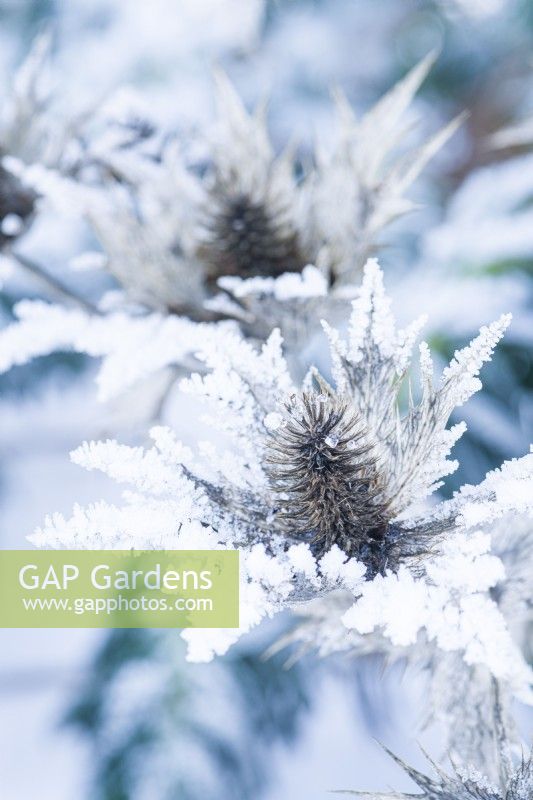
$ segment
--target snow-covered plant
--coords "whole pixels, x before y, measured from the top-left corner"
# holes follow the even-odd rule
[[[358,282],[365,259],[380,243],[382,231],[391,221],[413,207],[404,194],[432,156],[460,124],[457,119],[408,155],[404,151],[409,126],[405,114],[434,57],[429,55],[357,122],[343,97],[337,99],[339,138],[332,150],[318,150],[314,164],[297,179],[298,165],[291,147],[278,156],[269,139],[263,107],[249,115],[228,79],[217,74],[218,122],[205,138],[203,153],[194,158],[173,141],[160,146],[156,135],[153,151],[144,140],[143,148],[116,146],[98,151],[97,179],[83,181],[84,169],[79,169],[77,183],[41,170],[27,170],[37,188],[86,214],[104,248],[107,266],[126,292],[113,297],[114,306],[131,317],[136,332],[146,322],[146,349],[152,349],[154,369],[179,362],[174,347],[167,348],[168,360],[163,364],[151,346],[152,314],[177,314],[199,321],[234,318],[246,334],[264,340],[276,326],[281,328],[287,347],[295,351],[314,330],[320,317],[334,319],[346,306],[346,295],[354,291],[345,284]],[[0,341],[0,360],[4,368],[60,347],[81,348],[69,310],[64,310],[64,323],[56,344],[30,339],[35,315],[27,303],[14,311],[19,316],[17,341],[31,340],[27,347],[12,351],[9,330]],[[110,318],[109,341],[115,340],[114,323]],[[108,307],[105,303],[99,308],[105,324]],[[40,304],[36,311],[41,323],[46,312]],[[49,314],[57,320],[59,312],[50,308]],[[142,303],[144,312],[131,303]]]
[[[494,781],[473,765],[467,762],[457,763],[455,757],[452,761],[453,772],[449,774],[427,757],[434,772],[434,777],[430,777],[408,765],[395,755],[385,748],[394,761],[405,771],[420,791],[416,794],[369,792],[342,792],[349,795],[365,796],[374,800],[418,798],[422,800],[529,800],[533,795],[533,752],[528,756],[523,754],[521,759],[514,759],[512,753],[512,745],[503,722],[501,705],[496,691],[492,712],[493,718],[493,765],[497,777]]]
[[[316,172],[311,176],[310,211],[311,216],[310,237],[318,254],[312,263],[325,264],[337,284],[350,284],[360,273],[368,257],[373,255],[382,238],[382,232],[390,222],[416,207],[404,195],[427,163],[449,138],[461,123],[461,116],[454,120],[416,150],[391,157],[405,138],[408,128],[406,112],[416,91],[426,76],[434,60],[431,54],[423,60],[364,116],[358,121],[344,97],[338,95],[339,133],[336,147],[329,151],[318,150]]]
[[[112,441],[86,443],[71,455],[75,462],[89,469],[99,469],[130,487],[121,506],[99,503],[84,509],[76,507],[70,519],[54,514],[31,539],[41,547],[238,547],[241,551],[241,624],[239,630],[184,631],[192,660],[206,660],[223,651],[264,617],[311,600],[331,604],[325,626],[329,638],[324,650],[379,649],[382,640],[399,649],[414,645],[422,637],[443,651],[460,653],[467,664],[482,665],[512,690],[526,695],[531,674],[492,594],[505,575],[502,561],[491,550],[489,526],[504,515],[531,514],[532,455],[503,465],[477,487],[466,487],[453,499],[424,512],[419,504],[457,464],[447,458],[464,425],[445,429],[451,411],[481,387],[477,375],[510,321],[507,316],[486,327],[470,345],[457,352],[435,387],[428,346],[419,345],[422,392],[417,401],[408,393],[406,411],[400,412],[398,402],[422,320],[397,333],[377,262],[371,260],[353,307],[347,342],[326,325],[331,346],[334,386],[313,368],[299,389],[293,384],[276,331],[258,353],[253,344],[231,332],[211,340],[200,355],[210,371],[183,381],[183,389],[213,406],[212,422],[221,428],[229,448],[221,452],[211,443],[201,444],[197,455],[180,444],[168,428],[152,429],[153,449],[131,448]]]
[[[162,150],[155,164],[124,157],[124,153],[110,148],[108,176],[131,187],[128,215],[120,223],[126,236],[133,234],[132,227],[143,228],[149,250],[153,242],[155,256],[161,246],[176,258],[174,290],[182,283],[185,297],[193,275],[205,287],[216,286],[217,278],[229,276],[274,278],[287,272],[300,272],[309,262],[322,268],[330,284],[354,281],[360,274],[367,257],[378,245],[381,233],[392,220],[415,207],[404,195],[430,158],[445,143],[460,122],[456,120],[409,154],[403,152],[409,128],[405,113],[435,58],[430,54],[358,121],[343,96],[337,97],[338,139],[333,149],[316,151],[314,167],[307,168],[299,181],[293,147],[278,156],[270,140],[264,106],[249,114],[229,80],[221,73],[215,74],[218,117],[214,129],[205,136],[202,173],[175,145]],[[119,229],[109,223],[109,206],[91,208],[90,215],[106,250],[110,251],[110,266],[124,286],[135,291],[142,269],[125,257]],[[176,305],[163,285],[157,286],[157,276],[144,276],[144,282],[152,281],[152,298],[143,298],[147,304],[174,310]],[[191,296],[194,306],[199,298]]]
[[[515,670],[522,658],[531,661],[530,634],[532,619],[530,576],[533,569],[532,522],[531,511],[523,513],[506,512],[492,523],[483,522],[483,535],[474,525],[463,532],[463,554],[469,553],[466,559],[454,558],[447,543],[441,547],[451,558],[441,560],[441,566],[451,571],[462,569],[462,584],[451,573],[448,580],[463,597],[454,611],[453,605],[427,607],[427,629],[414,638],[410,625],[414,617],[404,618],[405,610],[412,603],[425,601],[408,590],[408,583],[373,582],[366,607],[354,608],[353,595],[345,590],[325,595],[293,609],[296,619],[293,629],[271,647],[271,652],[286,651],[289,665],[311,651],[323,657],[336,652],[355,658],[371,653],[380,655],[384,664],[400,662],[428,686],[424,725],[437,721],[442,727],[442,748],[460,754],[463,760],[484,765],[485,773],[493,777],[492,707],[487,702],[495,674],[498,678],[500,701],[512,740],[516,741],[517,732],[512,722],[513,697],[518,695],[523,702],[531,704],[530,681],[522,666]],[[470,487],[470,492],[477,497],[474,507],[479,513],[484,498],[500,496],[501,500],[514,482],[508,478],[503,483],[497,471],[488,481],[488,486]],[[375,615],[371,605],[382,609],[376,613],[387,627],[385,637],[379,627],[363,634],[357,614]],[[473,582],[468,589],[468,573],[472,578],[479,569],[486,572],[487,583],[493,583],[484,599],[481,585],[468,598],[463,594],[473,589]],[[522,461],[515,462],[514,469],[523,474],[532,469]],[[443,618],[457,615],[458,628],[454,631]],[[456,520],[457,532],[461,532],[460,517]],[[444,537],[455,534],[449,528]]]

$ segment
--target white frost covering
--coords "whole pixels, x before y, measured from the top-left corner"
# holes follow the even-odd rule
[[[405,527],[436,528],[436,545],[425,558],[405,559],[398,571],[365,581],[366,567],[333,546],[318,562],[305,542],[287,547],[287,538],[275,528],[277,501],[267,480],[264,457],[268,437],[284,422],[284,402],[300,391],[292,382],[277,330],[259,350],[233,330],[222,327],[217,336],[205,337],[195,353],[209,371],[182,381],[182,388],[212,408],[210,422],[225,434],[225,451],[207,441],[195,453],[180,444],[168,428],[152,429],[153,447],[147,449],[124,446],[114,441],[85,443],[72,454],[73,461],[88,469],[99,469],[127,487],[122,505],[98,503],[86,508],[75,507],[72,517],[50,516],[31,539],[41,547],[181,548],[238,547],[241,552],[241,627],[237,630],[191,630],[184,633],[191,659],[205,660],[222,653],[246,631],[281,610],[339,591],[354,599],[352,607],[333,604],[332,627],[343,621],[346,642],[379,630],[396,647],[408,647],[424,635],[444,651],[460,651],[468,664],[482,664],[524,697],[532,676],[509,632],[502,612],[489,591],[505,579],[502,562],[491,550],[490,538],[482,531],[485,523],[505,514],[533,514],[529,490],[533,468],[533,455],[505,464],[477,487],[468,487],[421,518],[410,507],[427,495],[451,468],[447,455],[464,427],[445,428],[451,411],[480,387],[478,374],[509,321],[507,316],[484,328],[469,346],[457,352],[435,387],[429,347],[421,344],[419,362],[422,390],[418,405],[412,400],[404,417],[398,412],[397,393],[410,364],[421,319],[397,333],[379,267],[373,259],[366,266],[364,282],[353,304],[347,343],[335,330],[328,328],[337,392],[355,407],[377,447],[387,500]],[[76,311],[81,337],[88,318]],[[159,325],[180,324],[180,319],[163,318]],[[101,342],[94,338],[101,353],[107,340],[101,331]],[[150,317],[139,319],[140,326],[150,324]],[[346,646],[340,633],[338,648]]]
[[[237,277],[224,277],[219,279],[218,283],[220,287],[228,291],[236,298],[240,298],[255,294],[273,295],[278,301],[326,296],[328,287],[324,276],[314,265],[308,265],[299,273],[285,273],[276,278],[268,277],[259,277],[244,279]]]
[[[97,379],[100,400],[107,400],[125,391],[144,378],[170,365],[180,364],[210,337],[216,336],[221,327],[216,325],[198,324],[177,316],[166,316],[154,313],[143,316],[132,316],[123,311],[100,316],[92,315],[77,309],[69,309],[39,301],[22,301],[14,308],[18,321],[0,332],[0,372],[5,372],[13,366],[24,364],[36,357],[63,350],[72,350],[103,359]]]
[[[489,472],[483,482],[478,486],[465,485],[449,502],[443,503],[437,513],[441,515],[456,515],[456,523],[467,529],[481,525],[486,525],[510,513],[520,515],[533,516],[533,451],[525,456],[505,462],[502,467]]]
[[[130,302],[158,312],[180,313],[198,320],[214,310],[246,322],[260,339],[277,323],[286,328],[286,344],[306,338],[316,322],[316,308],[334,307],[342,299],[339,290],[359,279],[368,254],[375,251],[385,226],[415,206],[405,196],[416,177],[457,128],[457,119],[420,145],[407,159],[401,143],[406,132],[409,108],[435,57],[431,54],[420,62],[361,119],[356,121],[344,98],[336,98],[337,143],[326,151],[322,146],[301,180],[296,178],[295,154],[291,146],[278,156],[270,140],[263,107],[250,114],[230,82],[220,73],[215,74],[215,94],[219,112],[216,123],[190,141],[176,141],[157,128],[145,141],[137,141],[129,123],[146,119],[145,108],[126,90],[120,90],[91,114],[83,114],[68,127],[79,134],[53,158],[31,158],[16,147],[6,147],[5,165],[61,215],[90,223],[104,253],[82,253],[69,262],[74,271],[105,267],[118,281]],[[206,254],[225,243],[217,240],[212,223],[225,213],[225,199],[241,195],[264,210],[272,224],[274,253],[278,236],[294,242],[298,253],[297,265],[310,262],[301,273],[288,273],[276,278],[223,278],[221,284],[229,296],[211,298],[211,266]],[[105,375],[101,373],[101,396],[111,396],[138,379],[136,366],[120,367],[116,360],[135,354],[132,361],[141,364],[143,376],[177,360],[176,323],[160,327],[158,315],[145,325],[149,342],[155,326],[154,347],[144,344],[136,309],[123,305],[124,315],[133,317],[131,335],[121,322],[121,344]],[[73,316],[65,310],[65,337],[42,333],[35,336],[30,324],[0,335],[0,358],[2,369],[69,346],[95,356],[89,341],[84,349]],[[240,1],[239,38],[251,45],[262,19],[263,0]],[[19,80],[32,95],[40,82],[44,52],[41,44]],[[190,19],[195,25],[211,15],[190,1]],[[10,355],[12,338],[20,342],[26,330],[33,342]],[[225,20],[215,38],[228,27],[236,34],[235,23]],[[198,154],[210,165],[206,172],[198,170]],[[73,150],[64,165],[61,151]],[[144,354],[152,350],[153,369]],[[73,324],[74,344],[66,334]],[[5,220],[12,231],[16,219]],[[200,42],[207,35],[199,26]]]
[[[401,567],[398,573],[379,576],[360,587],[361,595],[350,609],[341,617],[345,626],[365,635],[380,627],[394,645],[405,647],[415,643],[420,632],[425,631],[428,638],[435,641],[440,649],[447,651],[462,650],[467,664],[485,664],[496,677],[509,683],[516,692],[531,702],[533,698],[527,688],[532,682],[533,674],[513,641],[498,607],[488,594],[489,589],[505,578],[503,565],[500,559],[490,553],[490,537],[481,531],[467,534],[459,534],[444,545],[442,555],[426,564],[426,579],[416,579],[407,568]]]

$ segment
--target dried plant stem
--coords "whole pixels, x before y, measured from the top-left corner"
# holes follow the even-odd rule
[[[79,294],[73,289],[54,276],[50,275],[46,270],[29,258],[19,253],[11,252],[12,256],[20,266],[42,282],[56,294],[75,303],[84,310],[92,314],[101,315],[102,313],[96,305]]]

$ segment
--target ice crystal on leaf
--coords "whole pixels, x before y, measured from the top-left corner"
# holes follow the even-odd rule
[[[260,349],[232,330],[205,339],[195,353],[207,371],[184,380],[181,387],[203,402],[211,423],[224,432],[223,448],[206,442],[195,453],[181,446],[168,429],[153,429],[154,446],[146,451],[112,442],[85,444],[73,454],[75,462],[89,469],[100,469],[127,487],[122,505],[76,508],[73,518],[50,517],[32,541],[52,547],[238,547],[241,551],[241,628],[233,631],[186,630],[191,658],[203,660],[222,652],[260,620],[290,606],[316,616],[306,629],[309,644],[323,650],[404,650],[426,641],[425,649],[460,655],[466,667],[481,666],[513,691],[525,694],[532,675],[506,622],[513,600],[499,589],[506,568],[518,559],[504,559],[491,545],[490,531],[481,527],[505,514],[528,515],[533,455],[506,464],[477,487],[467,487],[452,499],[422,514],[413,507],[450,471],[449,450],[463,428],[445,429],[451,411],[479,388],[478,373],[510,320],[506,317],[484,328],[472,344],[457,353],[434,386],[427,347],[420,350],[422,390],[418,400],[410,399],[402,412],[397,401],[412,360],[419,322],[397,333],[377,262],[370,261],[354,304],[346,343],[337,331],[327,328],[332,353],[334,386],[312,368],[299,389],[293,382],[283,353],[281,336],[276,330]]]

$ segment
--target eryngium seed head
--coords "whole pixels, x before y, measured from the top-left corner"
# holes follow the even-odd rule
[[[286,213],[280,209],[278,213],[261,202],[254,201],[243,194],[232,196],[227,196],[215,199],[216,212],[210,214],[206,226],[206,239],[200,254],[207,265],[209,281],[215,283],[220,276],[238,276],[244,278],[259,276],[276,277],[285,272],[300,272],[307,263],[300,250],[297,234],[288,221]]]
[[[349,557],[355,557],[367,565],[369,578],[393,565],[388,562],[389,537],[396,539],[395,526],[389,526],[386,506],[380,501],[381,491],[379,474],[376,460],[359,421],[346,402],[327,395],[307,392],[299,401],[286,406],[287,416],[285,423],[272,433],[267,459],[270,482],[280,501],[275,519],[286,533],[303,537],[310,541],[314,554],[319,557],[336,543]]]

